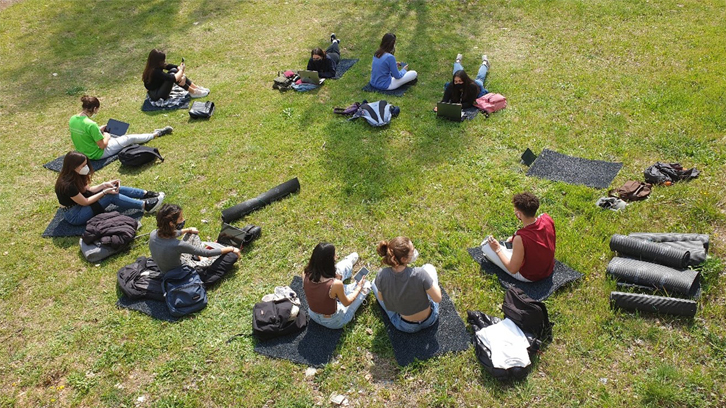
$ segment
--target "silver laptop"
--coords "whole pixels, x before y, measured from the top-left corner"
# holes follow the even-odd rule
[[[303,83],[307,83],[319,85],[323,84],[324,78],[321,79],[317,71],[302,70],[297,72],[300,77]]]
[[[461,121],[464,119],[464,115],[461,104],[453,103],[437,102],[437,117],[442,117],[454,121]]]

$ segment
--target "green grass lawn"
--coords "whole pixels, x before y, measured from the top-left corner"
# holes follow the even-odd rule
[[[329,404],[330,393],[345,394],[353,406],[392,407],[726,406],[726,277],[723,272],[726,240],[726,59],[726,9],[722,1],[384,1],[290,1],[283,3],[256,1],[24,1],[13,3],[0,11],[0,223],[3,233],[0,266],[0,406],[304,407]],[[547,300],[555,336],[524,381],[501,385],[481,369],[472,350],[399,367],[372,297],[344,332],[335,360],[312,377],[305,377],[306,367],[255,355],[253,337],[230,337],[251,331],[251,308],[261,297],[300,273],[318,241],[334,242],[341,254],[358,251],[363,265],[377,271],[376,242],[400,235],[410,236],[421,254],[419,263],[432,262],[462,318],[469,309],[499,315],[503,292],[496,279],[483,274],[465,251],[490,233],[503,238],[518,228],[510,202],[512,194],[527,190],[541,196],[541,208],[555,219],[558,236],[557,257],[586,276]],[[148,143],[160,149],[166,162],[129,171],[116,162],[96,173],[95,182],[120,177],[123,184],[167,192],[167,202],[183,205],[188,226],[197,226],[203,239],[217,237],[221,211],[293,177],[300,178],[301,192],[238,221],[262,226],[263,236],[241,258],[233,275],[210,291],[207,309],[174,325],[117,308],[116,270],[149,252],[144,242],[95,266],[80,256],[77,238],[40,238],[58,206],[53,187],[56,175],[41,166],[71,148],[68,117],[79,112],[83,93],[100,97],[99,124],[112,117],[132,123],[131,133],[172,125],[174,134]],[[605,276],[611,234],[640,231],[710,233],[713,254],[702,271],[704,291],[695,320],[611,311],[607,297],[617,286]],[[650,198],[618,213],[598,209],[594,202],[607,191],[527,177],[518,157],[526,147],[625,164],[611,187],[642,177],[643,169],[660,160],[700,169],[703,175],[691,183],[655,188]],[[150,114],[139,111],[145,94],[140,76],[148,53],[154,46],[165,50],[171,63],[186,58],[189,78],[210,90],[217,109],[210,121],[191,122],[185,110]],[[473,75],[484,52],[492,64],[486,88],[506,95],[510,106],[491,117],[460,124],[437,120],[432,111],[458,52]],[[344,77],[310,93],[279,93],[270,89],[278,70],[304,68],[310,48],[327,45],[330,31],[342,38],[343,57],[361,59]],[[419,82],[402,97],[384,97],[359,90],[368,80],[372,55],[385,32],[397,33],[396,56],[419,72]],[[385,99],[401,108],[401,116],[381,130],[331,114],[332,108],[363,100]],[[151,232],[156,219],[146,216],[140,233]]]

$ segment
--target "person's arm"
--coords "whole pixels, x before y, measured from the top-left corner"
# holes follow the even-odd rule
[[[511,258],[508,258],[502,254],[502,248],[498,241],[494,240],[489,243],[491,248],[497,255],[502,263],[512,275],[513,274],[517,273],[523,264],[524,260],[524,254],[525,252],[522,240],[520,236],[515,236],[512,241],[512,254]]]
[[[432,284],[432,285],[426,292],[431,299],[433,301],[436,303],[440,303],[442,299],[442,296],[440,287],[436,284]]]
[[[323,78],[331,78],[335,77],[335,62],[331,59],[327,57],[326,57],[324,61],[323,62],[323,68],[319,73],[320,77]]]
[[[222,255],[231,252],[239,253],[239,249],[231,247],[216,248],[210,249],[204,248],[200,248],[183,241],[179,241],[179,247],[180,253],[185,253],[202,257],[210,257]]]
[[[100,199],[107,194],[117,194],[118,192],[113,188],[105,188],[89,197],[86,197],[80,193],[79,193],[74,196],[70,197],[76,204],[83,206],[88,206],[96,202]]]
[[[397,63],[394,56],[389,54],[390,55],[386,57],[386,61],[390,71],[393,78],[398,79],[402,78],[406,73],[407,72],[405,68],[402,68],[399,72],[398,68]]]
[[[345,306],[349,306],[357,297],[360,293],[363,287],[363,283],[365,280],[365,275],[358,284],[355,291],[347,295],[345,293],[344,286],[343,282],[337,279],[334,282],[331,288],[331,293]]]
[[[452,83],[449,83],[447,87],[446,86],[445,91],[442,99],[441,102],[450,103],[451,101],[453,89]]]
[[[462,108],[464,109],[471,108],[476,100],[476,96],[478,95],[478,85],[475,83],[473,83],[469,90],[469,92],[466,100],[462,100]]]
[[[315,66],[313,58],[311,58],[313,57],[309,58],[307,65],[306,70],[311,71],[315,71],[317,70]]]

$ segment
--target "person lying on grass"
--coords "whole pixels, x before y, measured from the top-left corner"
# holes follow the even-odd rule
[[[472,80],[464,70],[461,64],[462,54],[458,54],[454,64],[452,81],[446,84],[444,94],[441,102],[461,104],[464,109],[473,107],[476,99],[484,95],[488,92],[484,87],[484,83],[489,67],[489,62],[486,55],[482,55],[482,63],[479,68],[476,79]]]
[[[382,269],[376,277],[372,288],[379,303],[385,311],[394,327],[403,332],[413,333],[431,326],[437,321],[439,313],[439,304],[442,298],[441,290],[438,284],[437,270],[430,264],[426,264],[421,267],[411,267],[407,265],[413,262],[418,258],[418,252],[409,238],[400,236],[388,241],[380,241],[377,247],[377,252],[382,258],[382,262],[389,267]]]
[[[311,51],[311,55],[306,68],[309,71],[317,71],[320,78],[333,78],[336,74],[336,67],[340,60],[340,47],[339,49],[340,39],[336,38],[334,32],[331,36],[331,45],[324,51],[320,48],[316,48]]]
[[[164,204],[157,213],[157,229],[150,233],[149,244],[150,254],[163,274],[182,265],[182,254],[189,254],[201,257],[218,257],[213,263],[202,270],[197,269],[200,275],[213,276],[224,276],[238,260],[240,252],[238,248],[232,247],[201,248],[176,238],[184,234],[199,234],[198,230],[193,227],[184,228],[185,220],[181,206],[173,204]]]
[[[109,157],[118,154],[123,148],[133,144],[140,144],[145,143],[157,137],[171,134],[173,130],[172,126],[167,126],[162,129],[157,129],[153,133],[143,134],[112,135],[107,132],[107,125],[100,126],[90,118],[100,110],[100,102],[97,97],[84,95],[81,99],[82,105],[82,111],[78,114],[70,117],[69,124],[71,139],[76,150],[84,154],[89,158],[95,160]]]
[[[303,286],[309,307],[308,313],[311,319],[321,325],[331,329],[340,329],[353,319],[356,311],[362,303],[371,288],[364,275],[360,281],[354,281],[346,285],[342,282],[351,277],[354,264],[358,261],[359,256],[355,251],[347,256],[341,262],[335,263],[337,256],[334,245],[327,243],[319,243],[314,249],[308,264],[303,273]]]
[[[109,205],[114,204],[120,212],[129,209],[140,209],[153,214],[164,200],[164,192],[158,193],[120,185],[120,179],[112,180],[93,186],[91,184],[93,170],[89,165],[87,155],[72,151],[65,155],[62,168],[55,184],[55,193],[60,204],[65,210],[63,214],[65,220],[73,225],[83,225],[94,216],[104,212]]]
[[[530,193],[526,192],[514,195],[512,202],[514,206],[514,214],[522,222],[523,227],[516,231],[514,235],[508,238],[506,242],[511,242],[512,249],[504,248],[493,236],[488,236],[481,244],[485,256],[503,270],[507,272],[520,281],[529,282],[539,281],[548,277],[552,274],[555,262],[556,235],[554,221],[546,212],[537,217],[535,216],[540,204],[538,198]]]

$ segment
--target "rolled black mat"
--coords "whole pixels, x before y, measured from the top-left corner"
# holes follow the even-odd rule
[[[694,286],[697,282],[699,274],[697,271],[689,269],[685,270],[679,270],[656,264],[632,259],[615,257],[610,262],[607,267],[607,272],[619,280],[640,285],[653,287],[671,292],[675,292],[686,295],[691,295]]]
[[[705,234],[691,233],[631,233],[627,236],[643,239],[653,242],[665,243],[666,242],[700,242],[707,253],[709,247],[710,241],[709,235]]]
[[[273,202],[281,199],[300,190],[300,185],[298,179],[294,178],[271,189],[255,198],[248,200],[222,211],[222,218],[224,222],[229,223],[242,217]]]
[[[681,269],[685,269],[690,261],[690,252],[686,250],[661,245],[640,239],[617,234],[615,234],[611,237],[610,244],[610,249],[645,261],[659,263],[659,264]]]
[[[631,293],[617,292],[611,292],[610,301],[612,306],[627,310],[634,310],[653,313],[667,314],[690,317],[694,317],[697,311],[697,305],[695,301],[684,299]]]

